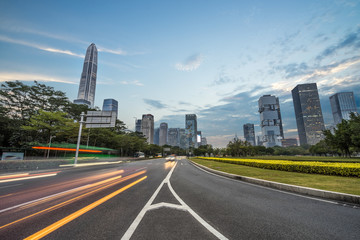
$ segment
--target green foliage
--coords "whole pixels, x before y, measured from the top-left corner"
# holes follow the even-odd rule
[[[352,163],[322,162],[315,162],[297,161],[275,160],[246,159],[215,158],[211,158],[199,157],[200,159],[209,160],[242,165],[260,168],[293,172],[312,173],[330,175],[334,175],[356,177],[360,177],[360,163]]]

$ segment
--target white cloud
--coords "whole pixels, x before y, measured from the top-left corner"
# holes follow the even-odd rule
[[[121,56],[127,55],[127,52],[123,50],[119,49],[115,50],[109,49],[102,47],[99,46],[98,49],[99,52],[105,52],[114,54],[119,55],[123,55]]]
[[[50,82],[57,82],[71,84],[78,84],[78,80],[74,80],[74,81],[71,80],[58,77],[42,75],[29,73],[14,73],[4,72],[0,72],[0,82],[11,81],[17,81],[15,80],[24,81],[32,81],[37,80],[35,81]]]
[[[84,55],[74,53],[68,50],[63,50],[50,47],[47,47],[43,46],[33,43],[21,40],[15,39],[0,35],[0,41],[26,46],[38,49],[45,51],[57,53],[64,54],[77,57],[84,58]]]
[[[126,85],[133,85],[140,86],[144,86],[144,84],[143,84],[137,80],[133,80],[135,81],[122,81],[121,84]]]
[[[216,148],[222,147],[220,148],[226,147],[229,142],[230,141],[236,136],[234,135],[218,135],[214,136],[206,136],[208,144],[210,144],[214,147],[218,147]]]
[[[196,54],[187,58],[184,62],[180,63],[177,63],[175,66],[176,69],[180,71],[192,71],[198,69],[201,64],[203,60],[203,56],[200,54]]]

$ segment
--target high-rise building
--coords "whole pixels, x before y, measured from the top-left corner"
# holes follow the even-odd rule
[[[248,123],[243,125],[244,136],[245,140],[251,144],[253,146],[255,146],[255,135],[254,124]]]
[[[137,132],[141,133],[141,129],[142,121],[141,119],[136,119],[135,122],[135,132]]]
[[[116,117],[118,114],[118,102],[114,99],[104,99],[103,104],[102,111],[115,111],[116,113]]]
[[[295,138],[286,138],[288,139],[283,139],[282,142],[282,146],[285,147],[298,146],[297,141],[297,139]]]
[[[299,84],[292,90],[292,94],[295,113],[300,144],[301,145],[307,144],[312,145],[317,143],[323,139],[324,122],[322,113],[318,91],[316,83],[311,83],[309,84]]]
[[[201,144],[203,145],[207,145],[207,141],[206,137],[202,137]]]
[[[155,128],[154,135],[154,144],[159,145],[159,136],[160,128]]]
[[[201,146],[202,144],[201,140],[202,138],[202,132],[201,131],[197,131],[197,139],[196,137],[197,141],[197,146]]]
[[[168,145],[173,146],[180,146],[180,129],[178,128],[169,128],[168,131]]]
[[[93,107],[94,105],[95,93],[96,86],[97,70],[97,62],[98,56],[97,49],[94,43],[92,43],[87,49],[83,66],[83,70],[81,76],[78,94],[78,98],[74,101],[74,103],[79,104],[85,104],[89,106],[89,107]]]
[[[342,119],[349,120],[350,118],[350,112],[357,112],[357,109],[355,100],[353,92],[340,92],[342,93],[337,93],[329,97],[333,116],[335,125],[341,123]]]
[[[260,124],[262,132],[262,138],[263,146],[268,147],[272,147],[277,145],[281,147],[281,139],[283,139],[282,124],[281,116],[280,111],[279,99],[277,97],[269,95],[263,95],[258,101],[260,117],[261,124]]]
[[[144,114],[142,117],[141,131],[147,140],[148,143],[153,144],[154,138],[154,119],[153,115],[149,114]]]
[[[186,132],[185,128],[180,128],[179,131],[180,144],[180,148],[184,149],[188,148],[187,145],[187,141]]]
[[[187,142],[187,148],[191,148],[189,147],[196,148],[197,146],[197,118],[196,114],[186,114],[185,121],[185,127]]]
[[[168,124],[164,122],[160,124],[159,141],[159,145],[162,146],[167,144],[168,130]]]

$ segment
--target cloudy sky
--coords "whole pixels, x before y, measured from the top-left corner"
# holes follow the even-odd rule
[[[194,113],[198,115],[198,127],[211,145],[223,148],[235,134],[243,138],[242,124],[250,122],[256,124],[256,132],[260,133],[257,101],[264,93],[279,96],[285,133],[285,137],[297,137],[297,133],[291,91],[297,84],[315,82],[318,86],[325,124],[330,126],[333,122],[329,100],[331,94],[344,91],[353,91],[360,107],[360,1],[355,0],[251,1],[186,0],[178,1],[36,1],[0,1],[0,82],[19,80],[31,83],[34,79],[66,92],[70,100],[76,99],[86,48],[94,42],[98,49],[98,72],[95,105],[101,107],[104,98],[115,98],[119,103],[119,118],[133,131],[135,118],[141,118],[142,114],[154,114],[156,127],[162,122],[167,122],[170,127],[185,127],[185,114]]]

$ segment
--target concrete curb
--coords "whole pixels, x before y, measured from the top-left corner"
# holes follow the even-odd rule
[[[218,175],[233,179],[239,180],[250,183],[268,187],[280,190],[292,192],[310,196],[318,197],[328,199],[355,204],[360,204],[360,195],[354,195],[348,194],[329,191],[316,189],[281,183],[264,180],[232,174],[223,172],[209,168],[189,160],[190,163],[205,170]]]

